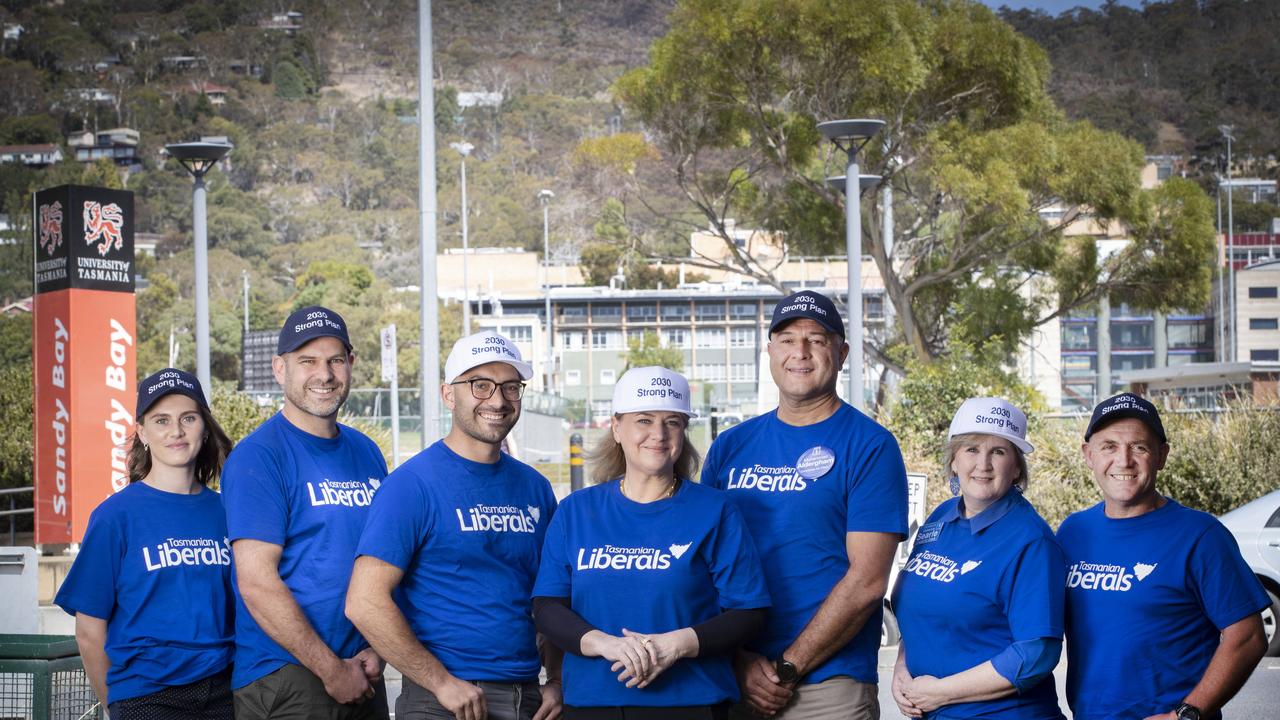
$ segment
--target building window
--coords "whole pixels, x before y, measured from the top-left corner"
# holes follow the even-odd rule
[[[1153,347],[1153,334],[1154,322],[1112,322],[1110,327],[1112,347],[1116,349],[1148,349]]]
[[[619,322],[621,317],[621,309],[620,305],[614,304],[593,304],[591,308],[591,314],[593,321],[615,323]]]
[[[1173,349],[1193,349],[1211,346],[1212,327],[1210,321],[1201,321],[1192,323],[1169,323],[1166,328],[1167,332],[1168,348]]]
[[[1276,318],[1251,318],[1249,322],[1249,330],[1273,330],[1280,329],[1280,321]]]
[[[1096,324],[1069,324],[1063,323],[1062,328],[1062,350],[1096,350]]]
[[[1184,365],[1192,363],[1209,363],[1214,362],[1214,354],[1212,351],[1204,352],[1174,352],[1170,351],[1167,360],[1167,365],[1171,367]]]
[[[664,346],[670,348],[686,349],[689,348],[689,331],[685,329],[669,329],[663,331],[663,336]]]
[[[561,346],[566,350],[581,350],[585,348],[586,344],[586,331],[565,331],[560,333],[561,339]]]
[[[576,369],[570,369],[565,372],[565,383],[569,386],[577,386],[581,384],[581,371]]]
[[[621,331],[615,330],[596,330],[592,332],[592,348],[597,350],[614,349],[623,349],[624,346]]]
[[[724,329],[720,328],[698,328],[695,337],[695,347],[699,349],[724,349],[726,335]]]
[[[1249,298],[1254,299],[1277,299],[1277,286],[1255,286],[1249,288]]]
[[[559,307],[562,318],[569,320],[581,319],[585,320],[587,313],[587,309],[585,305],[564,305]]]
[[[600,418],[606,418],[610,416],[612,403],[611,400],[595,400],[591,403],[593,416]]]
[[[616,369],[602,369],[600,372],[600,384],[607,385],[612,385],[616,383]]]
[[[758,307],[756,302],[734,302],[730,304],[730,316],[732,320],[755,320],[758,316]]]
[[[657,309],[655,304],[649,303],[633,303],[627,305],[627,319],[632,322],[655,322],[657,315]]]
[[[1062,372],[1063,376],[1075,378],[1082,377],[1087,377],[1095,375],[1097,371],[1097,359],[1096,355],[1068,355],[1062,357]]]
[[[662,320],[667,322],[678,321],[688,321],[690,316],[690,310],[688,304],[684,303],[663,303],[661,313]]]
[[[752,363],[734,363],[730,365],[730,373],[729,380],[735,382],[751,382],[755,380],[755,365]]]
[[[864,295],[863,300],[863,315],[865,320],[884,320],[884,298],[880,295]]]
[[[635,342],[643,344],[644,337],[648,331],[641,329],[628,329],[626,332],[626,336],[629,348],[631,342]]]
[[[1250,351],[1250,360],[1254,362],[1280,362],[1280,350],[1276,349],[1254,349]]]
[[[514,342],[531,342],[533,333],[532,326],[522,325],[516,326],[506,326],[502,328],[500,332]]]
[[[722,363],[699,363],[694,367],[693,378],[696,380],[700,380],[708,382],[725,382],[726,365]]]
[[[717,302],[700,302],[696,304],[696,317],[698,321],[719,321],[724,319],[725,315],[725,306],[723,302],[715,301]]]
[[[756,343],[757,330],[754,328],[732,328],[730,331],[730,346],[734,348],[747,348],[754,347]]]

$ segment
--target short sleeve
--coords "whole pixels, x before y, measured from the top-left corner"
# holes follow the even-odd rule
[[[704,485],[718,489],[723,490],[723,486],[718,477],[720,462],[721,449],[724,447],[725,440],[720,440],[717,442],[713,442],[708,451],[704,460],[700,476],[700,483]]]
[[[111,620],[115,606],[116,587],[127,540],[123,527],[111,517],[101,514],[101,505],[99,510],[92,514],[85,536],[75,560],[56,596],[55,603],[72,616],[81,613],[104,620]]]
[[[846,532],[883,532],[907,536],[907,521],[908,509],[905,465],[898,444],[886,431],[877,442],[868,443],[862,460],[852,465],[846,481],[848,485],[846,515]]]
[[[408,569],[418,549],[430,530],[429,519],[433,510],[431,503],[422,491],[416,477],[402,470],[387,477],[374,496],[357,548],[357,555],[365,555],[376,558],[403,570]]]
[[[1262,586],[1243,558],[1236,542],[1225,527],[1215,519],[1210,519],[1210,525],[1193,546],[1188,562],[1192,592],[1197,594],[1200,605],[1211,622],[1220,630],[1264,609],[1270,602]]]
[[[221,498],[226,514],[228,536],[231,540],[252,539],[283,546],[286,540],[289,515],[289,504],[276,457],[266,449],[254,443],[241,443],[229,456],[222,473]]]
[[[771,603],[758,554],[739,510],[730,502],[723,502],[720,521],[703,547],[703,559],[710,569],[714,586],[718,592],[720,607],[726,609],[752,609],[769,607]]]
[[[1040,537],[1024,547],[1002,580],[1001,599],[1014,641],[1027,641],[1042,638],[1061,638],[1063,634],[1065,603],[1066,566],[1064,553],[1056,541],[1048,537]]]
[[[568,509],[561,506],[554,515],[549,525],[544,539],[539,568],[532,595],[534,597],[571,597],[572,581],[566,550],[567,534],[565,526],[569,513]]]

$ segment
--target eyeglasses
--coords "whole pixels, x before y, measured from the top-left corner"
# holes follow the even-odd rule
[[[488,378],[479,377],[466,380],[454,381],[452,385],[468,383],[471,387],[471,393],[475,399],[486,400],[493,397],[498,387],[501,387],[504,398],[512,402],[519,401],[522,397],[525,387],[525,382],[513,381],[500,383]]]

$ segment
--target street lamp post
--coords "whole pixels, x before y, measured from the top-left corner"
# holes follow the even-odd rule
[[[463,142],[450,143],[451,147],[461,155],[460,175],[461,179],[461,212],[463,252],[463,278],[464,292],[463,323],[463,336],[471,335],[471,309],[469,295],[468,264],[469,247],[467,190],[466,173],[466,161],[474,147],[471,143]]]
[[[845,195],[846,247],[848,270],[848,289],[847,294],[850,335],[848,339],[851,349],[848,360],[848,401],[860,411],[865,409],[863,386],[863,319],[861,285],[862,249],[860,199],[863,179],[859,172],[858,153],[885,125],[885,121],[870,119],[849,119],[820,122],[816,128],[829,140],[846,153],[846,169],[843,185]],[[875,176],[866,176],[873,178],[872,185],[880,179]]]
[[[554,192],[548,189],[541,189],[537,196],[543,211],[543,234],[544,244],[543,267],[543,286],[544,300],[546,361],[544,391],[550,395],[553,391],[553,378],[552,325],[550,291],[549,262],[549,203],[554,197]]]
[[[1230,316],[1231,328],[1228,341],[1230,346],[1230,362],[1237,362],[1237,339],[1238,335],[1236,309],[1236,286],[1234,262],[1233,219],[1232,144],[1234,140],[1233,131],[1233,126],[1222,125],[1218,127],[1227,142],[1227,205],[1228,213],[1226,243],[1226,259],[1228,264]]]
[[[178,160],[194,179],[193,194],[193,215],[196,336],[197,376],[207,394],[211,392],[209,332],[207,211],[204,175],[234,147],[227,141],[212,142],[200,141],[165,145],[165,149],[168,154]]]

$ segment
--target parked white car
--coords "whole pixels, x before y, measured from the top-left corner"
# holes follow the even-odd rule
[[[1280,617],[1280,490],[1276,490],[1223,515],[1220,519],[1236,539],[1245,560],[1267,590],[1272,605],[1263,613],[1269,656],[1280,656],[1280,634],[1277,630],[1277,622]]]

